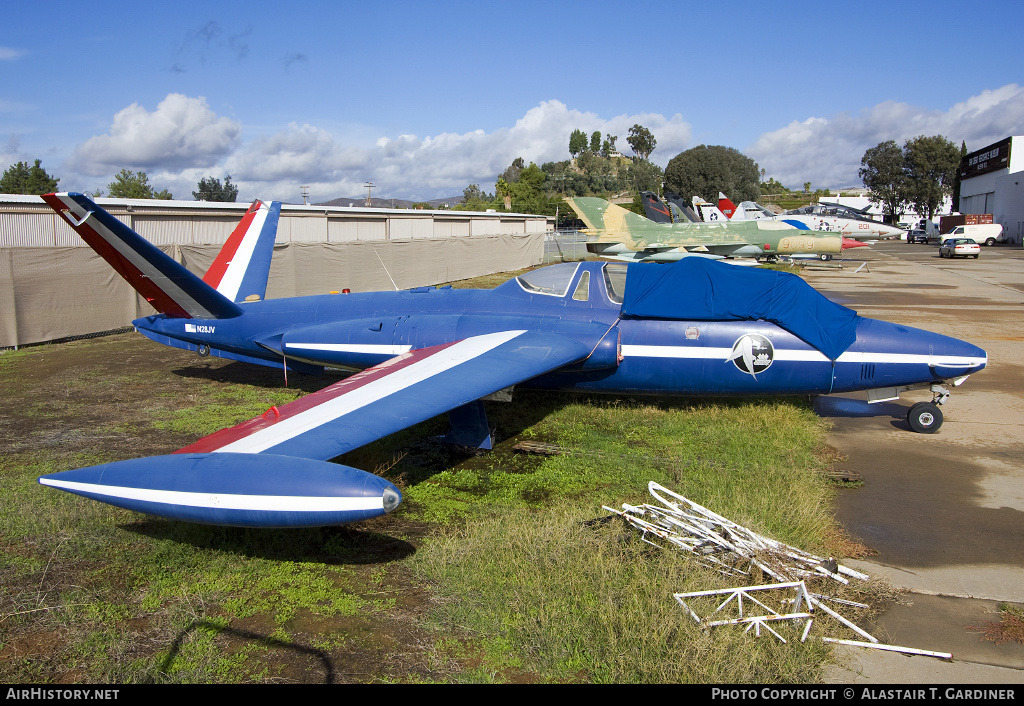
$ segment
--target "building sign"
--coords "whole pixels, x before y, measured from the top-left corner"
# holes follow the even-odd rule
[[[1012,138],[1009,137],[1001,141],[988,146],[978,151],[970,153],[961,159],[960,172],[961,180],[1003,169],[1008,169],[1011,143]]]

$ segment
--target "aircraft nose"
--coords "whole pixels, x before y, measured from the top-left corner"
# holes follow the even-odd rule
[[[943,336],[940,345],[935,346],[932,354],[932,358],[929,362],[934,374],[941,378],[953,378],[978,372],[987,366],[987,353],[984,349],[964,341]]]
[[[865,247],[869,244],[852,239],[843,237],[841,247],[842,250],[859,247]]]
[[[911,373],[916,376],[922,365],[927,366],[928,374],[932,379],[950,379],[968,375],[981,370],[987,365],[987,354],[985,350],[966,341],[924,330],[872,319],[858,317],[856,329],[856,343],[849,349],[858,359],[900,366],[904,372]]]

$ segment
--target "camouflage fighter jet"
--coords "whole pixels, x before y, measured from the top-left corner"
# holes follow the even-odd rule
[[[765,220],[707,223],[657,223],[600,198],[576,197],[565,199],[587,226],[588,251],[621,259],[653,261],[674,261],[691,254],[717,258],[753,257],[774,260],[781,254],[796,253],[839,254],[844,247],[850,247],[840,234],[819,233],[801,230],[782,222]]]

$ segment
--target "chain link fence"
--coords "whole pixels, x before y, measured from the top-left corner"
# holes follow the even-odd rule
[[[543,264],[573,261],[585,260],[589,254],[586,247],[587,235],[577,230],[556,230],[545,233],[544,256]]]

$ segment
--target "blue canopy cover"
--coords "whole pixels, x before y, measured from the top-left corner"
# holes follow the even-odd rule
[[[855,311],[830,301],[799,277],[789,273],[735,266],[699,257],[687,257],[669,265],[632,264],[628,266],[622,313],[626,316],[680,320],[764,320],[775,324],[795,335],[833,360],[854,343],[858,316]]]

